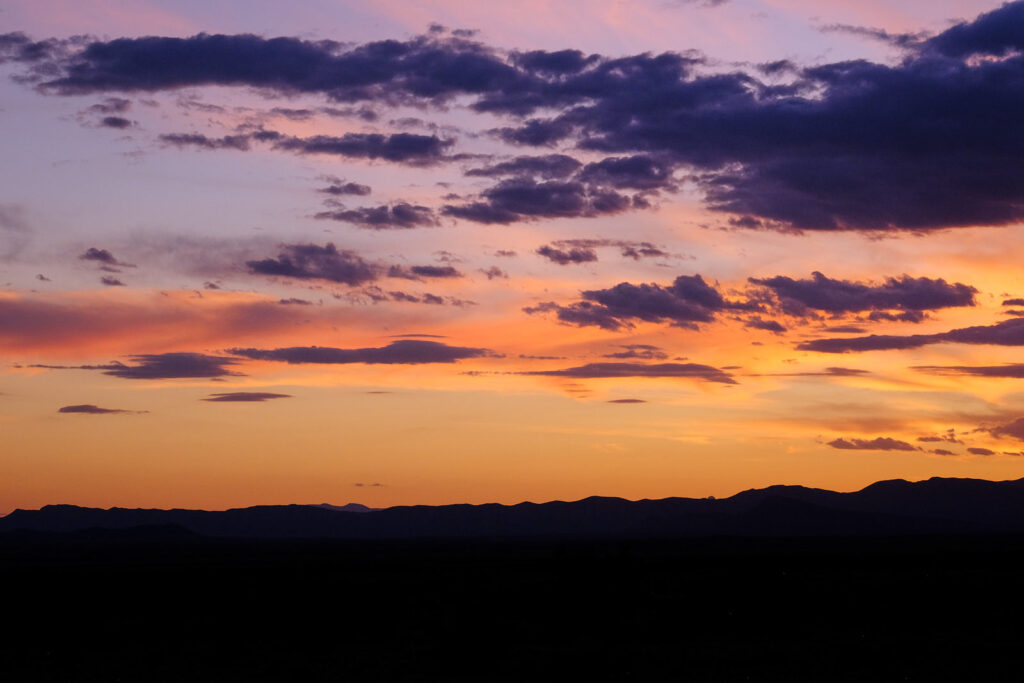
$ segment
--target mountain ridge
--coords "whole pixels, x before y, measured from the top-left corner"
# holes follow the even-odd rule
[[[93,508],[53,503],[34,510],[17,509],[0,519],[0,534],[17,531],[78,532],[89,529],[123,530],[141,527],[175,526],[201,536],[224,538],[268,538],[400,539],[546,537],[678,537],[739,536],[769,537],[848,535],[894,535],[932,533],[1024,533],[1024,479],[997,481],[979,479],[934,477],[916,482],[899,479],[879,481],[851,493],[793,485],[779,485],[746,490],[726,498],[671,498],[631,500],[617,497],[591,496],[575,501],[524,502],[508,505],[498,503],[396,506],[376,509],[355,503],[345,505],[315,504],[261,505],[217,511],[176,508]]]

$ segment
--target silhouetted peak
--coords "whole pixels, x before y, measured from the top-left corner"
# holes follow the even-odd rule
[[[893,479],[889,480],[884,480],[873,483],[860,490],[861,493],[871,491],[896,490],[912,485],[912,482],[904,479]],[[932,479],[938,479],[933,477]]]
[[[318,508],[342,512],[349,512],[362,513],[371,512],[377,510],[376,508],[371,508],[365,505],[357,503],[350,503],[340,506],[327,503],[320,503],[322,504],[311,505],[310,507]]]

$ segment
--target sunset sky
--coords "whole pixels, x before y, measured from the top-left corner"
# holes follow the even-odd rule
[[[947,476],[1009,479],[1024,476],[1024,41],[1024,3],[965,0],[573,0],[482,3],[447,0],[398,1],[12,0],[0,9],[0,514],[57,502],[93,506],[222,508],[275,503],[437,504],[716,495],[780,483],[852,490],[881,479]]]

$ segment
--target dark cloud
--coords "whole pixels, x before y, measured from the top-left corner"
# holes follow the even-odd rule
[[[932,443],[943,442],[961,444],[963,443],[956,435],[955,429],[948,429],[945,433],[937,435],[929,435],[917,437],[916,441],[927,443]]]
[[[117,278],[109,276],[104,276],[100,278],[101,285],[110,286],[126,286],[124,282],[123,282]]]
[[[558,249],[549,245],[544,245],[536,250],[537,254],[542,256],[551,261],[560,265],[575,264],[594,262],[598,260],[597,254],[593,249],[587,248],[574,248],[567,250]]]
[[[892,313],[884,311],[872,311],[868,316],[868,320],[874,322],[883,321],[920,323],[929,317],[923,311],[917,310],[908,310],[897,313]]]
[[[459,307],[475,306],[476,302],[455,297],[437,295],[429,293],[414,294],[398,290],[385,291],[376,285],[362,289],[359,293],[376,303],[387,301],[432,305],[449,305]]]
[[[577,239],[554,240],[550,245],[545,245],[538,249],[537,253],[557,263],[561,264],[586,262],[599,260],[594,250],[598,248],[611,247],[618,248],[622,256],[636,260],[653,257],[664,257],[670,255],[650,242],[608,239]]]
[[[728,310],[757,310],[757,304],[747,301],[733,301],[725,299],[717,289],[705,282],[700,275],[678,277],[671,285],[645,284],[636,285],[624,282],[607,289],[582,291],[582,300],[565,306],[550,302],[522,309],[528,313],[554,313],[561,322],[579,326],[596,326],[611,330],[631,327],[638,321],[662,323],[691,328],[698,323],[713,322],[717,313]]]
[[[488,349],[451,346],[438,342],[422,340],[407,339],[393,342],[383,347],[344,349],[325,347],[297,347],[273,349],[236,348],[227,351],[235,355],[257,360],[281,361],[293,364],[348,364],[353,363],[376,364],[406,364],[451,363],[461,359],[485,357],[493,354]]]
[[[618,399],[608,400],[607,403],[618,404],[643,404],[648,402],[642,399],[630,398],[625,398],[623,399]]]
[[[363,207],[352,209],[340,209],[316,213],[315,218],[332,220],[350,223],[362,228],[377,230],[400,229],[408,229],[422,227],[434,227],[438,225],[438,220],[432,209],[426,206],[414,205],[402,201],[391,205],[382,205],[374,207]]]
[[[626,157],[611,157],[586,165],[578,175],[579,180],[617,189],[629,189],[645,191],[660,189],[677,190],[673,177],[674,165],[647,155],[635,155]]]
[[[509,161],[499,163],[466,171],[465,175],[470,176],[492,177],[513,176],[533,176],[548,180],[563,179],[571,176],[582,167],[582,163],[575,159],[563,154],[552,154],[537,156],[519,156]]]
[[[796,348],[800,350],[813,351],[825,353],[838,353],[880,350],[912,349],[940,341],[935,339],[936,335],[911,335],[907,336],[887,335],[871,335],[863,337],[847,338],[819,339],[812,340],[798,344]]]
[[[368,107],[365,106],[361,107],[322,107],[319,111],[329,116],[346,118],[355,117],[367,122],[375,122],[380,118],[379,114],[374,110]]]
[[[127,112],[132,108],[132,103],[129,99],[114,97],[106,97],[102,101],[88,107],[87,111],[92,113],[108,115],[117,114],[122,114]]]
[[[117,363],[112,364],[105,369],[104,374],[126,379],[210,378],[240,374],[229,370],[228,366],[235,364],[237,359],[194,353],[180,352],[174,353],[140,355],[130,356],[136,365],[130,366]]]
[[[83,260],[96,262],[104,266],[133,268],[137,266],[133,264],[127,263],[120,261],[108,250],[91,247],[78,257]]]
[[[246,135],[229,135],[218,138],[212,138],[202,134],[188,133],[175,133],[173,134],[163,134],[159,136],[159,140],[168,145],[181,148],[192,147],[209,150],[228,149],[239,151],[249,151],[251,138]]]
[[[104,127],[122,130],[132,127],[135,124],[130,120],[122,117],[114,116],[108,116],[100,119],[100,125]]]
[[[228,392],[226,393],[215,393],[201,400],[209,402],[263,402],[268,400],[284,398],[290,398],[291,395],[277,393],[259,392]]]
[[[910,335],[873,335],[849,338],[815,339],[798,345],[797,349],[829,353],[836,353],[884,350],[910,349],[938,343],[985,344],[1007,346],[1024,346],[1024,319],[1016,318],[987,326],[975,326],[951,330],[943,333]]]
[[[498,257],[502,257],[509,258],[514,257],[518,254],[513,250],[498,250],[494,252],[494,256]]]
[[[44,282],[49,282],[52,280],[51,279],[42,274],[38,274],[35,276],[36,280]]]
[[[985,456],[989,456],[996,455],[995,451],[986,448],[980,447],[968,447],[966,450],[970,453],[976,455]]]
[[[988,377],[999,378],[1011,378],[1024,379],[1024,364],[1006,364],[995,366],[913,366],[912,369],[930,374],[943,375]]]
[[[973,21],[959,23],[927,41],[927,48],[948,57],[959,58],[981,55],[1000,57],[1024,51],[1024,33],[1021,29],[1024,24],[1024,2],[1006,2],[999,8],[979,16]]]
[[[1012,299],[1007,299],[1002,302],[1002,306],[1024,306],[1024,299],[1018,298],[1014,298]]]
[[[355,286],[376,280],[380,274],[379,267],[366,261],[355,253],[348,250],[338,250],[332,242],[322,246],[312,244],[302,244],[282,245],[278,258],[249,261],[246,264],[252,273],[304,279],[321,279]]]
[[[463,277],[463,273],[452,266],[419,265],[409,267],[396,265],[390,267],[388,271],[388,277],[417,280],[422,279],[446,279],[459,278]]]
[[[598,56],[594,55],[586,56],[580,50],[565,49],[567,50],[553,51],[537,50],[526,52],[517,52],[512,54],[512,62],[526,70],[555,75],[562,75],[578,73],[598,60]]]
[[[527,177],[518,177],[504,180],[481,193],[480,200],[461,205],[446,205],[441,209],[444,215],[485,224],[507,224],[544,218],[573,217],[592,217],[619,213],[634,206],[634,199],[606,188],[573,181],[552,180],[539,182]]]
[[[756,67],[759,72],[767,76],[775,76],[798,73],[800,69],[795,63],[787,59],[782,59],[758,64]]]
[[[525,121],[517,127],[507,127],[496,129],[491,132],[508,144],[522,146],[552,146],[571,135],[575,129],[574,125],[563,119],[539,119],[533,118]]]
[[[642,258],[661,257],[669,256],[669,254],[648,242],[621,242],[615,245],[620,247],[622,256],[638,260]]]
[[[410,99],[441,101],[461,93],[485,93],[516,77],[515,70],[485,47],[468,41],[424,36],[404,42],[386,40],[348,48],[331,41],[306,41],[294,38],[265,39],[254,35],[217,35],[201,34],[188,38],[143,37],[91,43],[79,53],[59,64],[64,73],[44,86],[64,94],[110,91],[154,91],[205,85],[251,86],[288,92],[319,92],[340,103]]]
[[[826,444],[834,448],[844,450],[871,450],[894,451],[913,451],[917,450],[913,445],[906,442],[886,437],[877,437],[873,439],[866,439],[856,438],[848,439],[838,438]]]
[[[315,116],[316,112],[311,109],[300,109],[280,107],[275,107],[270,110],[271,114],[283,117],[293,121],[298,121],[302,122],[311,120]]]
[[[369,186],[351,182],[338,183],[334,183],[319,190],[320,192],[335,196],[344,196],[348,195],[363,196],[371,195],[372,190]]]
[[[307,306],[312,305],[312,302],[301,298],[290,297],[288,298],[283,298],[278,301],[279,304],[284,305],[296,305]]]
[[[446,215],[487,224],[540,218],[605,215],[648,205],[642,197],[619,194],[614,187],[661,187],[670,167],[684,169],[704,193],[708,206],[748,228],[794,230],[924,231],[952,227],[1014,224],[1024,218],[1024,143],[1017,123],[1024,118],[1024,45],[1019,28],[1024,22],[1024,0],[1017,0],[917,43],[917,38],[858,28],[853,30],[907,47],[903,60],[888,65],[857,60],[781,69],[794,75],[783,84],[759,80],[772,70],[709,68],[708,60],[694,53],[650,53],[611,57],[573,50],[503,53],[463,33],[434,32],[407,40],[385,40],[356,45],[282,37],[201,34],[186,38],[146,37],[101,41],[33,42],[22,34],[6,34],[0,42],[0,58],[29,64],[21,79],[62,95],[161,91],[209,85],[251,87],[281,95],[312,93],[343,107],[457,104],[510,120],[494,133],[510,144],[539,147],[563,144],[611,156],[586,173],[595,180],[507,178],[468,204],[445,206]],[[389,136],[381,142],[352,137],[342,153],[366,158],[435,160],[435,150],[406,157],[406,151],[386,152]],[[658,167],[652,172],[618,172],[610,168],[625,159],[646,159]],[[294,151],[329,151],[335,138],[294,142]]]
[[[639,195],[630,198],[615,191],[625,189],[648,191],[664,188],[675,189],[672,179],[673,167],[647,156],[613,157],[584,166],[577,160],[562,154],[521,156],[509,161],[467,171],[466,176],[507,177],[497,186],[481,193],[484,201],[461,207],[452,205],[448,210],[451,214],[483,222],[511,222],[501,217],[510,215],[591,216],[621,211],[630,208],[646,208],[648,202]],[[540,202],[533,212],[527,211],[521,203],[524,197],[531,202]]]
[[[29,367],[52,369],[71,369],[98,370],[107,375],[127,379],[167,379],[190,378],[213,378],[240,374],[227,369],[240,361],[235,358],[207,355],[199,353],[173,352],[160,354],[146,354],[130,356],[135,365],[128,365],[117,361],[103,365],[59,366],[47,365],[33,365]]]
[[[953,456],[957,454],[946,449],[937,448],[928,452],[938,455],[943,456]]]
[[[499,279],[507,279],[509,276],[507,272],[497,266],[491,266],[485,269],[481,268],[479,272],[486,276],[488,280]]]
[[[628,345],[620,345],[623,351],[605,354],[603,358],[628,359],[664,360],[668,358],[668,354],[658,347],[653,345],[641,344],[632,344]]]
[[[1006,437],[1024,441],[1024,418],[1020,418],[1010,423],[983,430],[998,438]]]
[[[11,32],[4,34],[0,34],[0,64],[10,61],[31,64],[45,60],[58,58],[64,55],[62,42],[54,39],[39,41],[34,41],[22,32]],[[48,73],[50,69],[44,69],[42,73]]]
[[[329,154],[351,158],[376,159],[416,166],[427,166],[437,163],[445,158],[446,150],[454,144],[454,140],[408,133],[397,133],[389,135],[354,133],[348,133],[339,137],[320,135],[308,138],[280,137],[274,141],[274,148],[304,154]]]
[[[113,409],[101,408],[97,406],[89,404],[83,404],[79,405],[70,405],[59,408],[58,413],[65,413],[98,415],[105,414],[121,414],[134,412],[120,409]]]
[[[462,273],[452,266],[441,266],[423,265],[421,266],[414,266],[410,267],[410,271],[415,275],[426,278],[458,278],[463,277]]]
[[[599,362],[558,370],[521,372],[517,374],[585,379],[616,378],[691,378],[709,382],[728,384],[736,384],[735,380],[727,373],[719,369],[706,365],[691,363],[671,363],[649,364],[614,362]]]
[[[749,283],[770,289],[780,300],[783,310],[793,315],[808,309],[830,313],[843,313],[892,310],[911,311],[933,310],[952,307],[974,306],[976,288],[960,283],[947,283],[944,279],[916,278],[905,275],[898,278],[890,277],[880,284],[871,284],[829,278],[819,272],[813,272],[811,279],[794,279],[783,276],[762,279],[750,278]]]
[[[763,319],[759,316],[753,316],[743,321],[744,327],[763,330],[771,332],[775,334],[783,334],[788,329],[776,321]]]

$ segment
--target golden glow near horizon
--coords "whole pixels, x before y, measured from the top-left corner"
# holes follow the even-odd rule
[[[0,513],[58,502],[94,506],[226,508],[265,503],[429,504],[540,501],[600,495],[640,498],[721,495],[780,482],[852,491],[879,479],[948,476],[1011,479],[1024,474],[1024,357],[1023,274],[1014,256],[1024,248],[1015,176],[998,188],[1002,144],[979,133],[942,153],[898,108],[856,131],[895,174],[885,193],[855,185],[876,170],[874,157],[823,151],[841,144],[826,125],[818,138],[780,125],[796,151],[725,129],[733,108],[769,129],[777,115],[770,92],[718,94],[726,81],[798,88],[798,68],[859,58],[909,73],[915,59],[955,59],[967,78],[984,64],[941,41],[951,10],[942,3],[810,3],[737,0],[720,6],[573,2],[578,32],[559,8],[537,5],[545,25],[453,2],[381,3],[372,12],[348,2],[331,11],[304,2],[271,33],[235,4],[204,15],[167,2],[130,2],[114,17],[105,3],[58,3],[47,10],[26,0],[4,9],[12,32],[0,46],[5,144],[0,177]],[[402,78],[343,96],[287,74],[263,80],[167,65],[136,75],[132,62],[92,64],[67,36],[85,32],[127,38],[215,33],[310,37],[354,45],[387,38],[485,59],[501,75],[469,86],[449,72],[430,76],[453,91],[442,98]],[[567,48],[578,48],[586,71],[622,55],[671,51],[696,60],[677,79],[719,101],[708,115],[676,91],[664,96],[708,133],[651,144],[641,124],[615,129],[622,92],[550,96],[570,75],[551,76]],[[510,71],[544,81],[537,110],[502,110]],[[857,24],[939,36],[910,49],[821,26]],[[576,118],[548,142],[512,138],[569,112]],[[1020,46],[991,46],[992,62],[1018,69]],[[935,180],[903,194],[926,156]],[[997,3],[960,3],[968,22]],[[322,60],[349,48],[305,44]],[[107,16],[109,30],[98,29],[83,6]],[[56,39],[41,58],[28,48],[51,35]],[[750,18],[759,11],[785,41]],[[450,26],[415,39],[432,20]],[[734,150],[756,144],[767,150],[750,156]],[[53,73],[81,83],[54,86]],[[460,33],[460,16],[480,33]],[[817,229],[833,219],[845,230]]]

